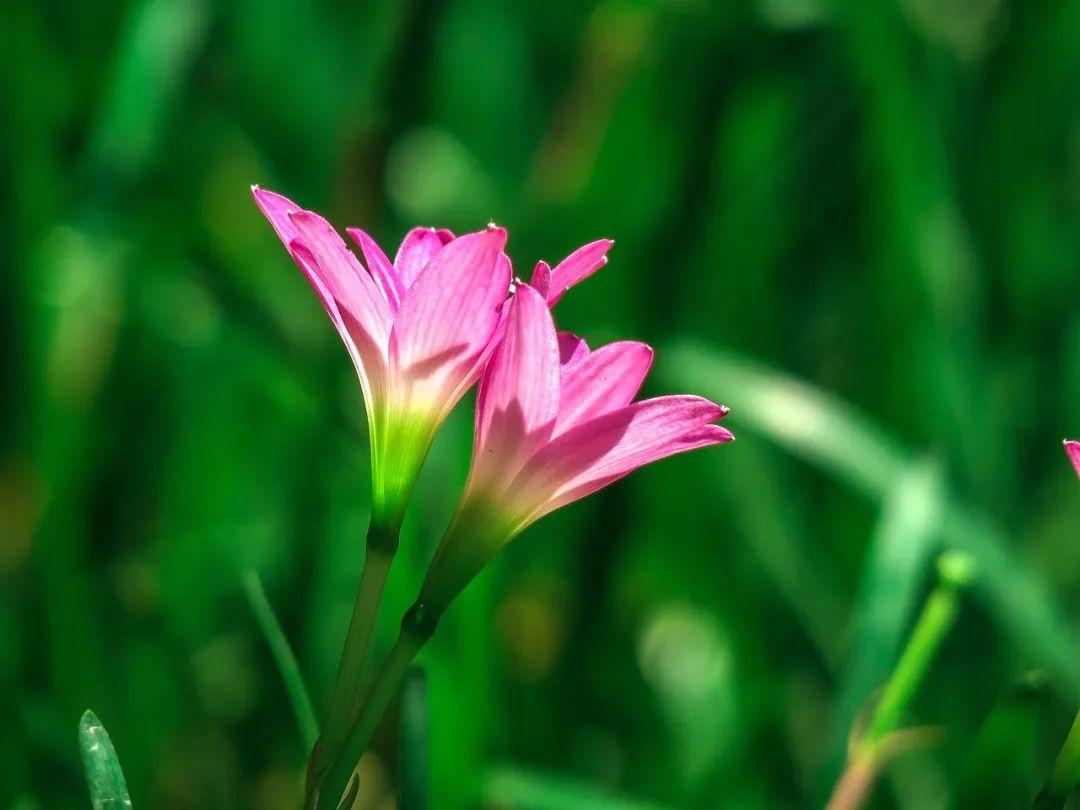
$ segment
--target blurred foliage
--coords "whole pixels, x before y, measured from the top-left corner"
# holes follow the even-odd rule
[[[559,304],[559,322],[592,342],[639,337],[659,347],[650,393],[690,390],[727,401],[738,443],[652,467],[529,530],[455,604],[425,656],[424,706],[406,708],[405,740],[390,721],[363,765],[358,807],[388,807],[403,761],[423,762],[429,781],[406,789],[407,807],[549,810],[640,808],[793,808],[820,805],[840,770],[850,725],[889,671],[930,585],[936,549],[959,546],[978,559],[980,580],[916,701],[914,721],[946,727],[943,743],[896,760],[874,798],[877,807],[947,808],[1032,796],[1045,781],[1080,698],[1076,624],[1080,614],[1080,489],[1059,448],[1062,435],[1080,433],[1080,8],[1079,0],[607,0],[591,3],[124,0],[79,4],[9,0],[3,14],[0,149],[8,256],[0,298],[4,426],[0,439],[0,687],[8,730],[0,739],[0,804],[29,809],[86,807],[76,727],[91,706],[114,738],[136,808],[294,808],[305,755],[282,679],[240,587],[243,570],[258,571],[318,707],[326,700],[359,572],[368,507],[367,448],[358,385],[329,321],[251,201],[248,186],[257,182],[377,236],[388,250],[413,223],[474,229],[493,219],[507,226],[519,274],[599,236],[618,240],[609,266]],[[406,525],[376,642],[385,650],[463,482],[472,429],[464,404],[436,442]]]

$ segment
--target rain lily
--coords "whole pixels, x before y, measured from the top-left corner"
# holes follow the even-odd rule
[[[478,394],[472,467],[459,508],[436,554],[418,601],[429,611],[440,612],[494,554],[528,526],[554,510],[585,497],[646,464],[681,452],[731,441],[729,430],[713,423],[726,415],[728,409],[696,396],[676,394],[632,403],[652,363],[653,351],[645,344],[631,341],[615,342],[591,352],[584,341],[568,333],[557,333],[544,296],[532,286],[521,284],[513,297],[504,338],[487,365]]]
[[[252,189],[257,204],[315,290],[347,348],[363,389],[371,445],[372,507],[365,559],[356,601],[331,695],[323,732],[310,756],[307,806],[311,806],[328,765],[336,757],[358,707],[368,645],[386,581],[397,548],[399,528],[413,488],[435,434],[455,404],[475,382],[493,346],[503,316],[511,278],[510,262],[503,252],[507,232],[495,226],[456,239],[450,231],[418,228],[408,232],[392,264],[370,236],[357,228],[348,231],[366,259],[366,270],[325,218],[301,208],[283,196],[256,187]]]
[[[450,231],[416,227],[407,234],[392,263],[370,236],[360,229],[347,229],[368,263],[366,271],[327,220],[273,192],[254,187],[255,201],[319,296],[350,354],[362,387],[370,432],[372,477],[372,524],[396,530],[431,442],[444,419],[477,378],[488,353],[510,285],[510,263],[503,252],[506,230],[497,227],[455,238]]]
[[[472,467],[459,507],[439,546],[417,600],[403,620],[401,634],[379,676],[375,680],[338,759],[330,769],[318,807],[335,808],[356,764],[414,657],[430,637],[444,609],[493,556],[525,528],[552,511],[591,494],[644,465],[681,452],[731,441],[732,433],[713,423],[726,414],[726,408],[696,396],[671,396],[632,402],[651,364],[652,350],[643,343],[619,341],[590,352],[585,342],[567,333],[557,334],[550,312],[551,296],[521,282],[513,295],[502,340],[487,364],[478,394]]]
[[[359,228],[346,229],[364,257],[366,269],[327,220],[275,193],[253,186],[256,203],[318,295],[350,354],[362,387],[371,444],[372,509],[364,568],[322,735],[311,755],[307,806],[314,802],[327,768],[336,759],[359,704],[363,668],[371,632],[396,548],[399,528],[413,488],[436,432],[452,409],[480,375],[505,326],[511,279],[511,264],[505,253],[506,231],[491,224],[486,230],[457,237],[445,229],[415,228],[406,235],[392,263],[373,239]],[[539,262],[535,277],[553,306],[567,289],[603,267],[611,241],[601,240],[581,247],[553,268]]]
[[[1078,474],[1080,476],[1080,442],[1068,440],[1064,442],[1065,450]]]

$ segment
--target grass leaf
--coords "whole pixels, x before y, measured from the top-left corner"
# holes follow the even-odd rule
[[[93,808],[97,810],[115,810],[132,807],[122,769],[107,731],[92,711],[87,710],[82,717],[79,728],[79,743],[83,764]]]

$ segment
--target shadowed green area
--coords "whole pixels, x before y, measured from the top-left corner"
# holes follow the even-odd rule
[[[601,236],[617,240],[608,266],[559,302],[557,321],[591,343],[643,338],[658,350],[644,394],[697,392],[729,404],[736,443],[663,462],[538,523],[508,547],[447,611],[403,707],[394,707],[363,767],[356,806],[377,809],[403,785],[399,807],[443,809],[794,808],[821,806],[842,765],[850,730],[892,670],[933,583],[932,561],[947,547],[970,554],[979,574],[910,708],[911,725],[944,726],[946,735],[890,764],[872,806],[943,809],[1033,798],[1047,780],[1080,700],[1080,487],[1059,446],[1064,435],[1080,438],[1080,1],[764,0],[579,3],[129,0],[78,4],[7,2],[0,41],[0,173],[6,205],[0,319],[0,708],[0,807],[86,808],[77,724],[88,706],[107,720],[135,808],[296,808],[306,754],[289,701],[304,693],[287,655],[290,646],[319,716],[327,700],[359,575],[371,499],[364,407],[350,362],[319,302],[250,200],[254,182],[373,235],[390,255],[409,226],[507,227],[517,275]],[[413,496],[373,646],[386,653],[464,482],[472,434],[471,396],[438,436]],[[240,582],[248,569],[266,586],[257,623]]]

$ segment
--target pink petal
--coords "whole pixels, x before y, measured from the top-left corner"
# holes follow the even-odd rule
[[[1080,442],[1076,441],[1065,441],[1064,445],[1067,453],[1078,475],[1080,475]]]
[[[555,434],[561,434],[578,423],[597,417],[628,405],[637,393],[652,363],[653,351],[648,345],[630,340],[606,345],[591,353],[563,377],[560,405]]]
[[[490,338],[486,347],[478,356],[469,373],[462,382],[462,391],[467,391],[483,374],[492,355],[502,342],[508,320],[512,299],[507,299],[502,305],[497,325]]]
[[[553,320],[545,300],[530,285],[520,284],[511,302],[504,338],[488,364],[478,394],[473,479],[487,481],[493,476],[507,483],[534,451],[549,439],[558,412],[559,400],[559,350]]]
[[[559,347],[562,374],[564,378],[583,360],[589,355],[590,350],[585,340],[568,331],[558,332],[557,338]]]
[[[366,272],[338,234],[324,218],[310,211],[301,211],[289,214],[289,220],[296,229],[297,237],[311,253],[318,265],[321,278],[337,303],[342,315],[347,315],[379,345],[386,348],[394,316],[371,276]]]
[[[401,281],[395,268],[375,241],[365,232],[358,228],[349,228],[345,230],[356,244],[360,247],[369,271],[379,287],[392,312],[396,314],[399,309],[407,287]]]
[[[514,482],[513,489],[521,494],[519,503],[532,505],[526,523],[596,491],[648,463],[685,451],[730,441],[733,437],[729,431],[711,423],[724,416],[726,409],[700,397],[683,395],[656,398],[633,404],[577,425],[556,438],[531,459]]]
[[[546,262],[542,260],[536,264],[530,283],[546,300],[550,294],[551,278],[552,271],[550,265]]]
[[[446,229],[440,229],[417,227],[407,233],[394,259],[394,268],[404,290],[408,290],[422,271],[442,248],[453,240],[453,233]]]
[[[295,228],[289,220],[289,214],[304,210],[289,199],[281,195],[256,186],[252,186],[252,192],[257,205],[260,210],[267,218],[284,245],[287,247],[298,235]]]
[[[254,186],[252,190],[258,206],[267,218],[297,264],[311,283],[343,340],[357,370],[369,412],[385,389],[387,347],[391,323],[389,308],[372,281],[330,225],[318,215],[305,211],[281,195]]]
[[[607,263],[606,253],[614,244],[613,240],[603,239],[585,245],[577,249],[555,267],[551,272],[549,289],[547,299],[549,306],[554,306],[568,289],[592,275]]]
[[[252,186],[252,192],[258,208],[264,214],[298,266],[314,289],[343,338],[348,342],[349,338],[346,331],[333,295],[321,277],[318,263],[310,251],[304,248],[297,229],[290,219],[290,215],[303,211],[300,207],[283,196],[256,186]]]
[[[464,393],[470,375],[499,323],[501,308],[507,296],[510,278],[498,259],[507,235],[503,228],[490,227],[484,231],[457,238],[440,251],[409,288],[393,326],[390,338],[390,359],[396,393],[404,404],[424,412],[447,413]]]
[[[300,238],[296,236],[287,246],[289,253],[309,281],[337,329],[348,347],[352,349],[351,339],[334,297],[321,275],[321,270],[316,259]]]

